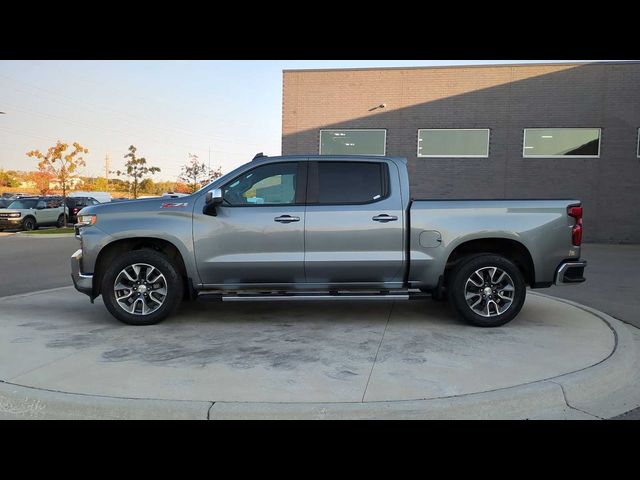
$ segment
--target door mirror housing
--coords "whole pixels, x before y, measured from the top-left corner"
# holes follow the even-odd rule
[[[223,201],[223,195],[221,189],[216,188],[211,190],[206,193],[205,200],[205,205],[203,211],[204,214],[213,216],[217,216],[216,206],[221,204]]]

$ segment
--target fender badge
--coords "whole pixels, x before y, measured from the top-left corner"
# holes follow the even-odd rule
[[[187,202],[184,202],[180,203],[163,203],[160,208],[164,209],[167,208],[185,208],[188,204]]]

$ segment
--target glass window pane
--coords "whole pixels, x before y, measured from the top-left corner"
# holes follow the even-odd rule
[[[318,165],[318,203],[325,204],[369,203],[383,197],[383,185],[380,163],[352,162],[328,162],[320,161]]]
[[[600,145],[600,130],[596,128],[553,128],[539,129],[525,129],[523,155],[524,157],[539,156],[571,156],[598,157]]]
[[[418,157],[488,157],[489,135],[489,129],[420,129],[418,132]]]
[[[297,163],[293,162],[270,164],[255,168],[235,179],[224,187],[223,194],[225,201],[232,205],[250,205],[267,204],[274,205],[295,203],[296,191]]]
[[[320,154],[327,155],[385,155],[386,149],[386,130],[321,130],[320,135]]]

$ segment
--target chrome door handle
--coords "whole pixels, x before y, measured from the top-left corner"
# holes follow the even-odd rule
[[[391,216],[386,214],[382,214],[380,215],[375,216],[372,218],[374,221],[381,222],[387,222],[399,220],[397,216]]]
[[[287,223],[296,222],[300,221],[300,217],[287,215],[283,215],[281,216],[273,218],[275,222],[283,223]]]

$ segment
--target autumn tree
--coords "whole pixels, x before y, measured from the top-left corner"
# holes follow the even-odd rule
[[[215,179],[221,177],[222,173],[220,167],[216,169],[212,169],[208,167],[202,162],[201,164],[197,155],[188,153],[189,162],[183,166],[179,178],[187,184],[189,193],[193,193]]]
[[[50,181],[54,178],[53,174],[49,171],[48,171],[44,165],[39,165],[38,170],[31,172],[29,176],[30,180],[34,182],[38,191],[39,191],[40,195],[45,195],[50,192],[49,187]]]
[[[45,154],[37,150],[28,151],[26,156],[39,159],[38,168],[49,173],[60,182],[63,193],[63,205],[66,205],[66,198],[67,184],[69,180],[76,177],[78,168],[86,165],[83,155],[88,153],[88,149],[75,142],[70,146],[74,147],[71,150],[69,144],[59,141],[55,145],[49,148]],[[67,209],[64,207],[64,222],[67,223]]]
[[[129,159],[125,164],[126,170],[122,171],[118,170],[114,172],[119,176],[123,175],[130,178],[133,189],[133,197],[137,198],[138,191],[141,180],[148,175],[152,175],[161,171],[159,167],[147,166],[147,160],[143,157],[139,157],[136,155],[137,149],[134,145],[130,145],[128,154],[124,155],[124,157]]]

